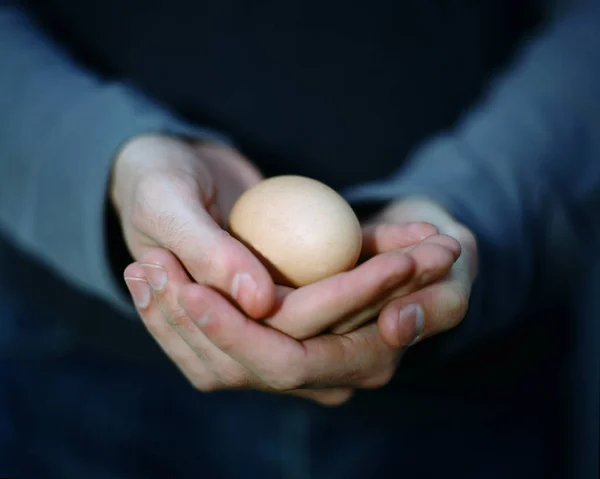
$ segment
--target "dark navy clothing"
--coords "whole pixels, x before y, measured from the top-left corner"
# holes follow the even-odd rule
[[[513,0],[464,1],[406,0],[345,1],[287,0],[283,2],[226,0],[222,1],[150,0],[138,7],[134,1],[106,0],[81,3],[77,0],[30,0],[42,21],[97,72],[118,79],[127,79],[154,99],[165,104],[196,124],[214,126],[228,133],[266,174],[293,172],[319,178],[338,189],[391,174],[414,147],[433,132],[450,127],[464,109],[478,98],[493,73],[503,65],[536,19],[534,2]]]
[[[205,477],[318,478],[413,477],[510,478],[597,477],[599,310],[595,299],[600,277],[592,262],[598,242],[600,171],[600,4],[597,0],[566,2],[562,9],[543,12],[536,1],[429,1],[323,2],[149,1],[1,0],[0,15],[0,475],[69,478]],[[105,217],[106,185],[115,151],[133,135],[159,131],[234,143],[268,174],[297,173],[315,177],[341,190],[357,209],[412,194],[429,196],[446,206],[478,236],[482,267],[468,316],[458,328],[416,346],[406,354],[394,381],[383,390],[363,392],[341,409],[327,409],[292,398],[250,393],[202,394],[192,389],[159,350],[135,316],[112,271],[111,259],[117,246]]]
[[[11,434],[2,456],[5,476],[14,471],[14,477],[159,479],[164,477],[259,478],[315,478],[332,479],[395,478],[402,474],[412,478],[430,478],[444,474],[471,479],[513,477],[518,479],[572,477],[565,455],[571,440],[565,412],[564,383],[556,380],[557,371],[537,365],[510,377],[485,378],[499,375],[491,368],[469,378],[481,382],[463,385],[464,379],[457,375],[453,381],[432,375],[429,385],[360,393],[353,401],[339,409],[320,408],[304,401],[256,393],[225,393],[203,394],[193,390],[175,370],[169,373],[143,364],[77,351],[61,357],[4,360],[1,377],[2,407],[0,416],[3,429]]]

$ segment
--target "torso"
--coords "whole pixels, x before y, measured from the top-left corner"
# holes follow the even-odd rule
[[[344,1],[290,0],[275,2],[152,0],[137,2],[130,0],[37,0],[33,2],[51,31],[94,70],[113,77],[133,82],[138,88],[194,122],[220,128],[231,134],[242,148],[267,174],[296,173],[316,177],[338,188],[385,175],[396,169],[407,155],[423,138],[451,125],[465,108],[477,99],[492,74],[501,67],[533,19],[528,2],[507,0],[416,0]]]

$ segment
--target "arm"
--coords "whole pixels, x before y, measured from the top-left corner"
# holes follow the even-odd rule
[[[220,139],[218,135],[209,131],[190,127],[125,84],[106,81],[81,68],[57,45],[39,32],[24,9],[9,1],[0,1],[0,164],[0,230],[10,240],[75,284],[117,306],[129,307],[110,271],[105,228],[106,191],[115,153],[131,138],[148,132],[163,132],[189,134],[201,139]]]
[[[599,238],[600,194],[600,1],[580,1],[524,48],[510,69],[495,83],[482,103],[466,115],[456,128],[433,139],[417,151],[407,166],[387,180],[357,187],[347,192],[347,196],[353,203],[387,201],[401,197],[424,196],[435,200],[450,210],[458,220],[473,230],[478,240],[480,272],[467,317],[456,329],[440,337],[431,350],[433,358],[452,353],[518,325],[524,314],[547,300],[555,292],[567,292],[568,271],[583,264],[578,253]]]

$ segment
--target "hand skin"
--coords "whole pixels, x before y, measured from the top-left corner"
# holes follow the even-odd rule
[[[422,277],[427,276],[433,281],[445,275],[459,254],[456,242],[448,237],[433,234],[407,252],[401,249],[378,255],[353,270],[295,290],[280,289],[281,297],[271,316],[261,321],[247,317],[214,289],[195,283],[187,276],[174,255],[163,249],[154,250],[125,270],[125,277],[134,298],[141,296],[147,299],[155,273],[167,274],[168,281],[159,288],[154,288],[150,301],[136,301],[139,314],[150,332],[195,387],[203,391],[249,388],[267,391],[292,393],[326,404],[340,404],[349,398],[354,388],[380,387],[390,379],[403,349],[416,335],[413,317],[411,337],[410,327],[404,329],[410,336],[399,340],[406,343],[399,347],[389,347],[382,341],[375,322],[362,327],[354,318],[361,317],[363,323],[371,320],[375,304],[416,291],[422,287]],[[319,333],[333,326],[343,325],[345,321],[353,322],[352,331],[346,334]],[[308,339],[298,341],[294,335]],[[288,331],[276,330],[286,326]]]
[[[140,259],[125,271],[126,280],[144,322],[164,350],[197,388],[204,390],[247,387],[298,394],[326,404],[337,404],[347,399],[353,387],[372,387],[391,377],[389,365],[399,357],[402,348],[391,348],[382,342],[374,323],[344,335],[326,334],[313,338],[314,334],[354,321],[352,328],[358,327],[387,300],[415,291],[423,285],[423,278],[430,282],[445,275],[460,252],[452,238],[440,236],[430,224],[416,224],[372,229],[366,237],[365,245],[377,244],[384,231],[389,239],[381,244],[393,245],[393,251],[427,238],[409,253],[390,251],[375,257],[353,271],[295,291],[275,288],[263,267],[246,249],[223,231],[217,222],[224,217],[239,194],[260,179],[260,174],[238,153],[225,147],[198,144],[195,148],[174,138],[144,137],[133,141],[123,149],[116,162],[111,197],[120,215],[126,240],[135,258]],[[303,352],[307,345],[316,345],[319,354],[332,355],[332,362],[348,366],[336,376],[324,370],[320,356],[307,355],[304,361],[291,361],[290,348]],[[358,332],[367,333],[367,345],[376,341],[387,355],[379,356],[345,349],[355,343],[360,347]],[[259,278],[249,292],[246,284],[240,292],[233,280],[240,271]],[[230,328],[235,320],[259,329],[258,334],[239,337],[240,327]],[[271,349],[270,363],[259,354],[264,348],[263,341],[270,337],[280,347]],[[242,311],[253,319],[275,311],[263,324],[250,320]],[[201,321],[204,310],[213,312],[211,322]],[[355,371],[357,362],[371,364],[370,368]],[[312,387],[334,389],[325,391],[297,390]],[[236,301],[242,312],[231,305],[228,300]],[[340,360],[351,353],[354,361]],[[300,343],[293,337],[310,338]],[[242,345],[235,342],[235,337],[244,340]],[[214,336],[218,330],[226,336]]]
[[[227,147],[208,144],[193,145],[181,140],[164,136],[141,136],[133,139],[121,150],[115,161],[110,189],[110,198],[120,220],[125,241],[133,257],[138,260],[154,248],[161,247],[173,252],[181,261],[189,273],[198,283],[207,284],[229,297],[252,317],[261,317],[272,309],[275,299],[275,288],[268,272],[254,255],[222,229],[223,219],[222,210],[231,206],[240,193],[260,180],[261,174],[236,151]]]
[[[402,330],[397,318],[403,308],[408,308],[412,305],[417,305],[423,318],[423,330],[413,344],[415,344],[423,339],[450,329],[458,325],[463,319],[467,312],[472,286],[477,276],[478,268],[477,241],[472,232],[454,219],[450,213],[437,203],[426,198],[408,198],[391,204],[367,226],[365,230],[381,228],[381,225],[391,225],[414,221],[423,221],[435,224],[440,233],[456,239],[460,243],[461,254],[446,277],[439,281],[434,282],[413,293],[389,302],[379,315],[378,324],[382,340],[391,347],[397,347],[401,344]],[[393,245],[380,241],[378,247],[378,252],[384,253],[393,249]]]

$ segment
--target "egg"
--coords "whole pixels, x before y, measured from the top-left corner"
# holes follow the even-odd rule
[[[277,284],[300,287],[348,270],[354,267],[360,255],[362,244],[361,226],[353,210],[343,197],[330,187],[316,180],[299,176],[288,175],[273,177],[260,182],[243,193],[234,204],[229,217],[229,232],[254,252],[267,268]]]

